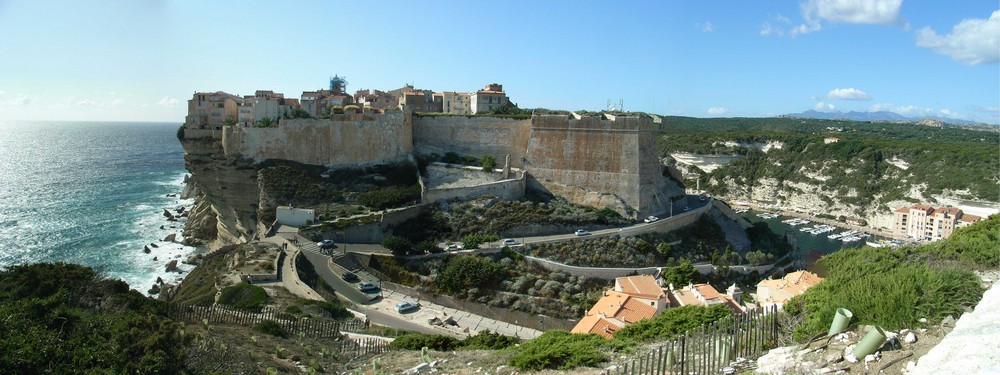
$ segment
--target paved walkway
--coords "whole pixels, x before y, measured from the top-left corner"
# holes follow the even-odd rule
[[[911,374],[925,374],[929,375],[946,374],[977,375],[993,375],[1000,374],[1000,282],[997,282],[987,291],[973,312],[962,315],[957,322],[955,328],[936,346],[917,361],[917,366]]]
[[[286,256],[281,266],[281,277],[280,284],[293,294],[301,298],[319,301],[325,300],[320,295],[307,285],[300,281],[294,262],[295,256],[299,254],[299,249],[289,244],[285,250]],[[264,239],[264,242],[274,243],[279,246],[284,247],[283,245],[289,243],[284,238],[278,237],[269,237]]]
[[[457,326],[434,327],[458,334],[463,337],[482,331],[491,331],[510,336],[516,336],[527,340],[541,335],[542,331],[492,319],[464,311],[420,300],[414,297],[390,290],[384,290],[384,298],[380,301],[367,307],[371,309],[397,314],[404,319],[429,325],[427,321],[435,317],[440,320],[444,320],[450,317],[456,322]],[[420,309],[411,313],[401,314],[395,312],[395,304],[403,301],[421,304]]]

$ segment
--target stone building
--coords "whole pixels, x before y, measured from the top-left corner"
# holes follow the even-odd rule
[[[803,270],[790,273],[779,279],[762,280],[757,284],[756,297],[757,301],[761,307],[768,307],[776,304],[780,309],[790,299],[795,296],[802,294],[807,290],[823,280],[824,279],[808,271]]]
[[[446,91],[442,93],[443,102],[442,103],[442,112],[445,113],[460,115],[465,115],[472,114],[471,105],[471,97],[469,93],[451,92]]]
[[[237,121],[239,105],[244,99],[236,95],[226,93],[221,91],[216,92],[196,92],[188,102],[188,114],[185,119],[185,127],[193,129],[219,129],[225,124],[226,120]]]
[[[898,237],[904,236],[919,240],[934,241],[949,237],[955,229],[970,225],[983,219],[975,215],[964,214],[962,210],[954,207],[935,208],[928,205],[919,204],[909,207],[900,207],[893,211],[893,234]]]
[[[501,84],[492,83],[485,86],[484,89],[479,90],[471,94],[470,99],[470,107],[473,114],[486,113],[491,111],[495,108],[501,107],[510,103],[510,102]]]

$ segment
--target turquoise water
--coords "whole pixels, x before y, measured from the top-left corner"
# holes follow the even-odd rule
[[[179,193],[183,187],[183,150],[175,136],[178,123],[77,122],[0,122],[0,267],[24,263],[61,261],[82,264],[101,269],[106,276],[123,280],[144,293],[159,276],[168,281],[180,279],[181,274],[164,272],[167,260],[187,257],[193,248],[160,241],[172,232],[180,236],[184,222],[167,222],[162,212],[193,203],[166,195]],[[159,245],[149,254],[143,254],[143,246],[152,243]]]
[[[849,229],[838,228],[831,232],[816,234],[812,234],[799,231],[804,227],[813,227],[820,224],[815,222],[809,224],[793,226],[781,222],[790,218],[785,216],[771,219],[766,219],[756,216],[761,212],[753,211],[749,211],[740,215],[753,223],[766,222],[771,231],[780,235],[791,234],[795,237],[796,254],[796,258],[804,261],[806,265],[812,264],[819,256],[829,254],[844,248],[851,248],[863,246],[866,240],[872,240],[872,237],[853,242],[846,243],[839,240],[827,238],[829,235],[843,232]]]

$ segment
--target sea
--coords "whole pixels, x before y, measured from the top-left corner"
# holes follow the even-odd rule
[[[183,162],[183,149],[175,135],[180,123],[84,122],[30,122],[0,121],[0,267],[41,262],[61,262],[81,264],[98,269],[105,277],[124,281],[144,294],[160,278],[169,283],[179,282],[194,266],[180,264],[195,252],[195,248],[180,244],[185,217],[171,223],[163,214],[166,209],[175,214],[180,207],[190,208],[195,202],[179,198],[186,172]],[[165,267],[169,260],[178,260],[180,272],[166,272]],[[164,241],[169,234],[176,234],[176,242]],[[151,254],[144,253],[144,246],[149,246]]]

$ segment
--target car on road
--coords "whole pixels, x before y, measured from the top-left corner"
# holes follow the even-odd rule
[[[506,246],[512,246],[520,244],[518,242],[518,241],[508,238],[502,240],[502,244]]]
[[[357,275],[351,272],[344,272],[342,275],[343,280],[347,281],[348,282],[355,282],[359,281],[359,279]]]
[[[372,283],[368,282],[360,282],[358,286],[359,290],[363,291],[364,292],[371,292],[378,291],[379,287],[376,285]]]
[[[691,210],[691,207],[684,207],[683,211],[686,212]]]
[[[419,305],[414,303],[403,301],[405,302],[396,303],[395,308],[398,313],[404,313],[416,310],[419,308]]]
[[[323,240],[319,242],[316,245],[322,249],[330,249],[335,247],[334,241],[330,240]]]
[[[452,244],[453,245],[448,245],[445,250],[448,251],[456,251],[464,249],[462,245]]]
[[[655,216],[650,216],[644,219],[645,224],[646,223],[650,223],[655,222],[659,220],[659,218]]]
[[[705,195],[701,195],[700,194],[699,199],[701,202],[705,202],[706,201],[706,197]]]
[[[589,235],[590,233],[590,232],[584,229],[579,229],[575,231],[575,235],[578,236],[582,236]]]

